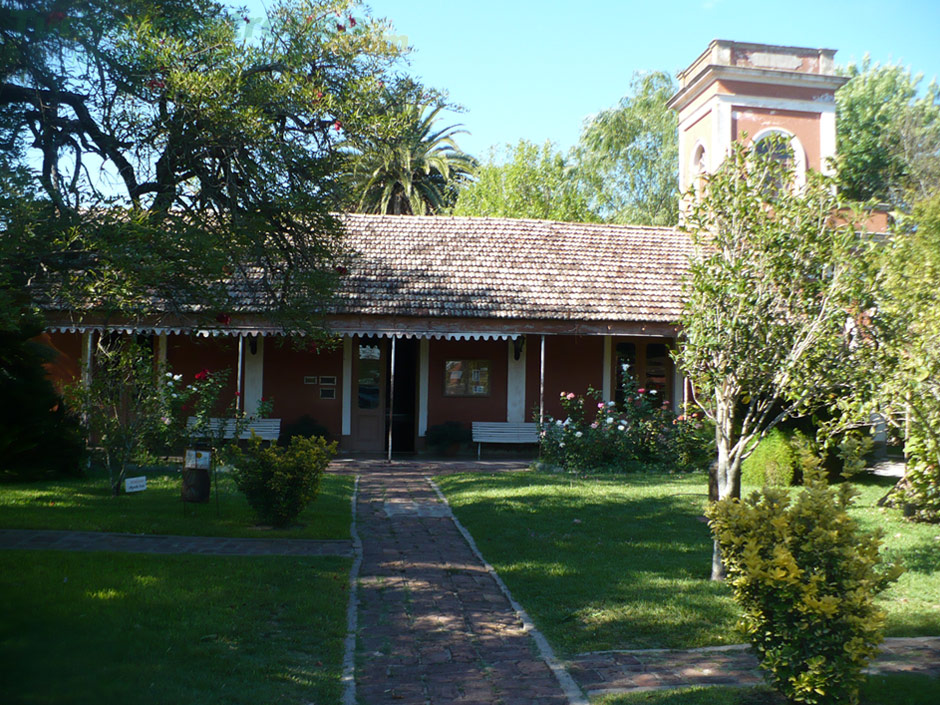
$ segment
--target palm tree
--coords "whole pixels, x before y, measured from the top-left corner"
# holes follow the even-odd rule
[[[428,215],[440,213],[453,205],[459,184],[470,177],[477,165],[476,160],[459,149],[454,139],[455,135],[467,132],[455,124],[436,131],[434,123],[443,106],[426,103],[402,103],[394,109],[399,115],[401,128],[389,137],[350,138],[343,146],[349,162],[347,177],[357,212],[367,213]]]

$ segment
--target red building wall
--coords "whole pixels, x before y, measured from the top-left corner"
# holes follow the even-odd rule
[[[586,337],[564,336],[546,336],[545,395],[545,413],[555,416],[563,415],[563,411],[559,398],[561,392],[572,392],[578,395],[586,394],[589,386],[601,390],[603,383],[603,352],[604,338],[600,336]],[[538,370],[534,376],[538,384]]]
[[[309,415],[319,424],[327,428],[331,438],[339,440],[341,434],[343,381],[342,376],[343,351],[341,345],[331,350],[306,347],[299,349],[289,340],[266,338],[264,352],[264,373],[263,394],[266,399],[273,399],[272,417],[282,419],[282,427],[295,422],[305,415]],[[335,389],[335,399],[321,399],[321,389]],[[336,385],[322,385],[319,378],[325,375],[336,377]],[[317,376],[317,384],[305,384],[305,377]]]
[[[505,421],[507,406],[506,390],[507,386],[508,344],[503,340],[476,341],[470,340],[431,340],[429,346],[429,372],[428,423],[429,427],[449,421],[457,421],[469,428],[472,421]],[[490,395],[486,397],[444,397],[444,364],[446,360],[488,360],[490,364]]]

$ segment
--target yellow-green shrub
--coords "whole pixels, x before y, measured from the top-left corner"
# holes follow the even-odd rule
[[[847,513],[854,492],[847,483],[836,489],[829,487],[821,470],[811,470],[804,479],[805,485],[792,502],[787,490],[767,487],[743,500],[724,500],[711,506],[708,511],[712,531],[721,548],[730,587],[744,611],[741,624],[773,685],[793,702],[823,705],[856,703],[862,669],[875,654],[883,635],[884,613],[874,605],[874,597],[900,574],[894,567],[881,565],[879,553],[880,536],[863,533]]]
[[[231,454],[231,461],[234,466],[233,476],[238,488],[245,496],[260,522],[282,528],[293,522],[299,515],[318,495],[321,475],[336,452],[336,441],[328,443],[323,437],[294,437],[287,448],[274,446],[262,447],[261,439],[253,434],[245,450],[234,448]]]

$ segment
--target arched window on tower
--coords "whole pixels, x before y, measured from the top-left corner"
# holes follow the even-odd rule
[[[807,164],[806,154],[798,138],[791,133],[780,128],[767,128],[757,133],[753,139],[754,148],[756,153],[763,156],[767,155],[780,162],[792,171],[795,187],[800,188],[805,185]],[[779,188],[782,184],[774,184],[775,188]]]

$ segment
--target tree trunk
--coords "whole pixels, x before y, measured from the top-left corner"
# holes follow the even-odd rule
[[[709,498],[712,499],[712,489],[710,485],[714,484],[717,500],[740,497],[740,461],[739,456],[731,457],[731,450],[732,444],[729,434],[722,434],[720,428],[716,428],[717,461],[713,466],[713,479],[710,479]],[[711,579],[717,581],[723,581],[727,575],[721,557],[720,548],[716,540],[713,547]]]

